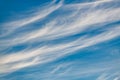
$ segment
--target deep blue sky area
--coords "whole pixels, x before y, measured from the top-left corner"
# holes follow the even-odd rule
[[[0,80],[120,80],[120,23],[120,1],[118,0],[0,0]]]
[[[34,8],[40,6],[38,7],[42,7],[42,5],[47,4],[51,2],[51,0],[34,0],[36,1],[30,0],[21,0],[23,1],[19,0],[0,0],[0,11],[1,9],[0,17],[3,19],[0,19],[0,21],[5,21],[10,18],[12,17],[10,16],[15,17],[14,15],[18,16],[19,15],[20,15],[25,12],[27,11],[25,10],[31,10],[31,8]]]

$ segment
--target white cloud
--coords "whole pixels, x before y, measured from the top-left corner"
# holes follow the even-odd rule
[[[96,6],[105,2],[107,1],[105,0],[101,1],[97,1],[89,3],[85,3],[75,4],[65,6],[62,2],[60,4],[51,6],[52,5],[46,7],[41,13],[41,11],[36,12],[37,15],[28,17],[23,19],[11,22],[4,26],[9,26],[8,29],[13,28],[12,31],[13,32],[18,29],[20,29],[24,26],[36,22],[41,19],[46,17],[54,11],[58,9],[65,10],[69,9],[74,11],[73,12],[72,14],[65,17],[53,17],[54,19],[41,28],[37,30],[34,30],[30,32],[26,32],[18,36],[8,38],[0,41],[0,46],[3,50],[6,48],[26,43],[31,42],[35,43],[37,41],[47,41],[64,38],[72,35],[81,33],[88,30],[90,28],[94,28],[93,25],[104,24],[102,25],[120,20],[120,17],[118,16],[120,13],[120,8],[114,8],[112,7],[104,9],[104,8],[97,9]],[[104,28],[102,33],[96,34],[93,36],[89,36],[88,34],[81,36],[73,41],[68,42],[64,43],[48,44],[43,45],[45,46],[34,48],[32,49],[28,48],[22,51],[14,52],[13,52],[9,54],[2,54],[0,57],[0,73],[3,73],[12,72],[20,69],[23,68],[35,65],[48,62],[53,61],[62,57],[68,55],[72,52],[88,47],[92,46],[96,44],[110,40],[111,40],[120,36],[120,26],[118,25],[111,28],[105,29]],[[82,73],[80,74],[89,73],[102,71],[107,68],[103,68],[105,69],[96,69],[96,71],[92,69]],[[51,73],[54,73],[62,67],[60,66],[59,66],[55,68]],[[91,7],[82,14],[80,14],[83,8],[88,8],[86,7]],[[106,77],[106,75],[102,75],[97,79],[100,80],[107,80],[102,78]],[[63,24],[59,24],[59,21],[64,21],[64,23]],[[103,26],[96,26],[97,29]],[[75,6],[79,7],[75,9]],[[107,0],[108,2],[112,0]],[[116,80],[117,80],[117,78],[113,79]]]

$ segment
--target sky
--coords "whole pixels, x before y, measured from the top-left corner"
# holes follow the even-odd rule
[[[120,80],[120,0],[0,0],[0,80]]]

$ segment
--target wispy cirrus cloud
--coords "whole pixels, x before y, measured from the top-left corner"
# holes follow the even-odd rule
[[[96,80],[119,80],[119,75],[120,73],[118,71],[117,73],[109,74],[110,73],[106,74],[108,73],[105,74],[105,73],[98,77]]]
[[[12,33],[13,31],[22,27],[24,27],[29,24],[31,24],[46,17],[53,12],[62,6],[62,0],[61,1],[58,5],[54,5],[56,1],[55,0],[50,4],[46,6],[46,7],[41,10],[40,10],[30,13],[33,14],[26,17],[22,18],[24,19],[18,19],[17,21],[17,19],[10,22],[6,23],[2,25],[3,27],[3,29],[8,29],[9,34],[8,32],[9,35],[11,31]],[[4,33],[3,35],[5,35]]]
[[[116,23],[120,20],[120,16],[118,16],[120,13],[120,9],[117,3],[120,3],[118,0],[115,1],[111,0],[97,0],[90,2],[86,2],[70,4],[65,4],[64,1],[56,2],[58,1],[54,0],[53,2],[37,11],[33,12],[32,15],[28,16],[18,20],[16,19],[13,21],[3,23],[1,30],[7,29],[9,31],[5,33],[3,33],[0,37],[0,62],[0,74],[14,73],[15,72],[26,68],[27,67],[35,67],[39,65],[50,64],[48,63],[53,62],[61,59],[66,57],[70,59],[69,55],[74,55],[77,51],[81,51],[87,48],[91,49],[92,46],[96,48],[96,45],[111,41],[119,38],[120,36],[120,25],[118,24],[113,25]],[[74,80],[78,75],[82,77],[84,77],[84,75],[100,74],[101,75],[95,79],[98,80],[118,80],[119,78],[118,72],[114,74],[109,76],[109,74],[103,74],[104,72],[107,73],[107,71],[111,73],[115,69],[119,69],[119,68],[115,66],[119,66],[120,64],[116,63],[115,65],[111,65],[117,61],[118,63],[119,61],[118,57],[112,61],[101,62],[105,60],[102,60],[102,61],[98,63],[92,63],[88,61],[84,62],[84,61],[80,64],[79,65],[79,61],[71,63],[71,62],[60,63],[56,64],[56,63],[51,64],[56,66],[48,67],[48,70],[50,67],[50,72],[47,72],[51,74],[47,76],[51,78],[51,79],[55,76],[51,77],[52,74],[56,75],[58,78],[57,80],[63,79],[64,78],[68,79],[67,76],[73,76],[70,80]],[[16,51],[12,50],[17,46],[19,46],[22,45],[26,46],[26,47],[20,50]],[[45,76],[41,79],[50,80],[46,77],[46,73],[44,74]],[[43,20],[43,24],[37,24],[37,23],[42,22]],[[100,55],[101,59],[105,57]],[[101,68],[101,65],[106,65],[107,64],[108,66],[102,66]],[[78,52],[77,54],[81,55],[82,54]],[[104,55],[104,52],[100,54]],[[47,21],[45,23],[45,20],[49,20]],[[93,58],[95,56],[97,55],[93,55]],[[95,61],[96,59],[92,59]],[[36,22],[37,25],[35,25]],[[90,65],[93,64],[93,68],[92,65]],[[109,67],[110,64],[111,67]],[[25,45],[28,44],[30,45]],[[83,65],[85,66],[80,66]],[[35,77],[34,73],[33,74]]]

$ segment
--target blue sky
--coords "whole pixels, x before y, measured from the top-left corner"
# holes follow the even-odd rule
[[[1,9],[0,16],[0,80],[120,80],[120,4],[120,0],[33,0],[0,0],[0,11]]]

